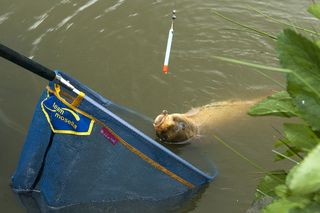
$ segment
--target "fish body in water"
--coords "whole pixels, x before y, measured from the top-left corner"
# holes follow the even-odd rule
[[[218,128],[224,125],[229,125],[232,121],[236,126],[236,120],[242,117],[247,116],[248,109],[262,99],[255,99],[247,101],[226,101],[218,102],[206,105],[201,107],[195,108],[186,113],[176,113],[170,114],[165,110],[159,115],[155,119],[153,124],[156,132],[157,137],[162,141],[175,143],[185,141],[191,138],[199,135],[205,130]]]

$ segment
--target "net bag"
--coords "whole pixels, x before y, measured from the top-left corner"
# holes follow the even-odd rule
[[[51,82],[41,96],[34,113],[16,171],[12,178],[12,188],[20,197],[23,203],[31,210],[50,211],[64,210],[71,212],[70,208],[76,206],[75,212],[88,212],[89,210],[105,208],[131,212],[135,209],[157,211],[161,205],[161,211],[179,206],[182,201],[190,198],[200,189],[213,179],[216,174],[215,170],[210,176],[173,153],[130,124],[135,122],[139,119],[146,119],[125,108],[118,106],[69,76],[61,72],[56,72],[82,92],[76,96],[69,91]],[[90,102],[84,97],[90,97]]]

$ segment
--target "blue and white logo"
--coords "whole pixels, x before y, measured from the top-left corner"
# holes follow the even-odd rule
[[[90,118],[81,113],[81,111],[75,108],[73,109],[69,107],[60,100],[52,93],[48,93],[48,97],[41,102],[41,106],[44,113],[50,125],[53,132],[58,133],[70,134],[81,135],[90,135],[91,133],[94,121]]]

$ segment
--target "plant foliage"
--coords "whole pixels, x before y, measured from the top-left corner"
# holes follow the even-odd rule
[[[276,160],[289,159],[297,164],[287,171],[283,170],[270,172],[265,176],[257,187],[256,199],[270,198],[274,201],[263,209],[263,213],[320,213],[320,46],[320,42],[315,39],[314,36],[320,36],[318,32],[278,21],[277,22],[312,35],[312,40],[305,36],[291,29],[286,29],[276,38],[246,25],[240,24],[216,12],[215,14],[233,23],[269,38],[276,39],[278,58],[280,62],[281,68],[272,67],[231,59],[220,57],[213,57],[220,60],[252,67],[257,69],[281,72],[286,74],[286,91],[275,93],[251,108],[248,113],[253,116],[265,116],[296,117],[295,122],[283,124],[284,136],[273,144],[277,148],[282,148],[282,152],[274,151],[277,153]],[[320,20],[320,3],[314,3],[308,8],[308,12]],[[275,19],[256,10],[255,11],[274,21]],[[292,159],[297,158],[299,162]]]
[[[296,156],[300,159],[299,163],[287,172],[283,171],[277,174],[271,173],[265,176],[257,188],[257,197],[258,199],[264,196],[270,196],[274,198],[273,202],[264,208],[263,213],[280,213],[320,212],[320,140],[319,136],[320,126],[320,49],[316,42],[290,29],[285,29],[277,38],[277,52],[281,67],[291,71],[286,73],[287,85],[286,91],[274,94],[250,109],[249,114],[253,116],[264,116],[269,115],[285,117],[298,117],[301,122],[295,123],[284,123],[284,139],[276,142],[276,146],[285,146],[284,156]],[[312,4],[308,10],[311,14],[320,19],[320,4]]]
[[[292,117],[297,115],[297,112],[292,102],[292,99],[289,94],[285,91],[281,91],[281,92],[276,93],[268,97],[263,101],[259,103],[250,109],[248,113],[251,115],[258,116],[272,115],[286,117]]]

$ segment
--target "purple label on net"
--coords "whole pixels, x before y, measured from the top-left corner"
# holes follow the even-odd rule
[[[100,132],[102,132],[100,133],[104,135],[103,136],[109,140],[113,145],[117,144],[119,141],[117,137],[108,129],[104,127],[103,127]]]

